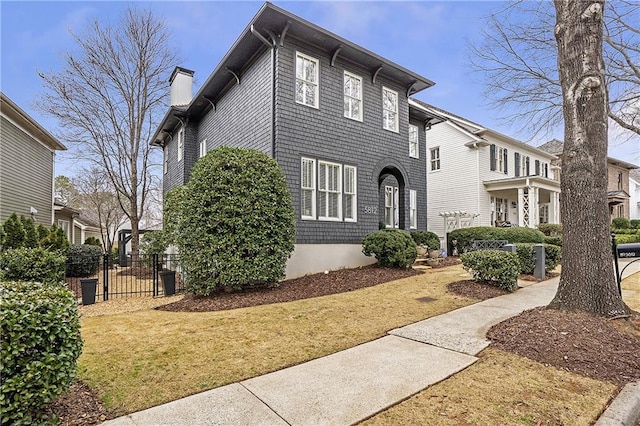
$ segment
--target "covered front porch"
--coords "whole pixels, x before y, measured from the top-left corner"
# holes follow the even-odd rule
[[[539,176],[528,176],[496,180],[484,181],[484,185],[491,197],[491,223],[495,226],[516,226],[534,228],[543,223],[560,223],[559,199],[560,193],[560,185],[558,181]]]

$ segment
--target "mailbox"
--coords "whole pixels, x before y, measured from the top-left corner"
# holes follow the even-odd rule
[[[618,244],[616,247],[618,258],[622,259],[629,258],[635,258],[640,257],[640,243],[625,243],[623,244]]]

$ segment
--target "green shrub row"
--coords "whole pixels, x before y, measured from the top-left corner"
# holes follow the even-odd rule
[[[614,229],[611,231],[617,235],[625,234],[634,235],[640,235],[640,229],[634,229],[628,228],[630,229]]]
[[[515,244],[520,264],[520,273],[525,274],[533,274],[535,267],[535,257],[533,248],[534,244],[530,243],[519,243]],[[545,256],[545,271],[548,272],[553,270],[560,264],[562,248],[556,245],[544,244]]]
[[[51,250],[66,251],[69,246],[69,243],[61,228],[54,225],[48,228],[40,224],[36,226],[33,219],[22,216],[18,217],[14,212],[0,227],[0,251],[18,248],[33,248],[42,247]]]
[[[379,265],[387,267],[404,268],[408,268],[414,263],[417,256],[416,244],[414,240],[408,232],[402,230],[392,229],[385,229],[367,235],[363,241],[363,248],[362,252],[367,256],[374,255]]]
[[[430,231],[412,231],[410,234],[413,239],[417,245],[422,245],[427,247],[432,250],[440,250],[440,238],[434,233]]]
[[[561,224],[555,224],[545,223],[543,224],[539,224],[538,226],[538,230],[542,232],[545,236],[553,237],[562,236],[563,229]]]
[[[621,235],[616,235],[616,241],[618,244],[631,243],[636,243],[640,242],[640,235],[638,234],[634,235],[624,234],[619,234]]]
[[[102,255],[102,251],[101,247],[90,245],[79,244],[70,246],[67,253],[66,276],[69,277],[88,277],[97,273]]]
[[[471,273],[475,280],[487,283],[511,292],[515,291],[518,287],[517,283],[517,279],[520,272],[520,262],[517,254],[500,250],[482,250],[464,253],[460,256],[464,268]]]
[[[636,229],[640,229],[640,219],[631,219],[630,222],[630,227]]]
[[[451,242],[455,240],[458,253],[464,253],[472,249],[473,240],[506,240],[510,243],[543,243],[545,235],[537,229],[526,228],[522,227],[505,228],[495,227],[473,227],[454,230],[449,235],[449,241]]]
[[[54,284],[64,282],[65,276],[65,267],[66,257],[56,251],[49,251],[39,247],[37,248],[19,248],[6,250],[0,253],[0,281],[33,281]]]
[[[544,243],[557,246],[562,247],[562,236],[545,236],[544,239]]]
[[[75,380],[77,368],[77,360],[82,350],[82,342],[76,301],[72,293],[62,284],[47,284],[27,282],[8,282],[0,282],[0,327],[2,336],[0,358],[0,417],[2,425],[27,425],[41,423],[45,420],[43,409]]]

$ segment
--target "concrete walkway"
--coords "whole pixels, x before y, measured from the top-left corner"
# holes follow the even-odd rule
[[[194,395],[103,423],[108,426],[155,425],[327,425],[350,424],[363,420],[464,369],[476,361],[475,355],[490,344],[485,335],[490,327],[525,310],[548,304],[555,295],[559,277],[523,288],[514,293],[491,299],[391,331],[384,337],[341,352],[268,374]],[[630,274],[640,269],[640,265],[629,270]]]

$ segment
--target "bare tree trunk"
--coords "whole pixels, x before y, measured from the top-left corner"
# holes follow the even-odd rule
[[[563,112],[565,128],[561,186],[561,213],[563,220],[563,253],[562,270],[558,292],[549,307],[583,311],[606,316],[624,315],[630,312],[618,292],[614,277],[609,232],[609,213],[607,203],[607,125],[608,99],[602,50],[603,31],[602,24],[604,0],[583,1],[575,0],[555,0],[557,22],[555,32],[558,48],[558,65],[563,95]]]

